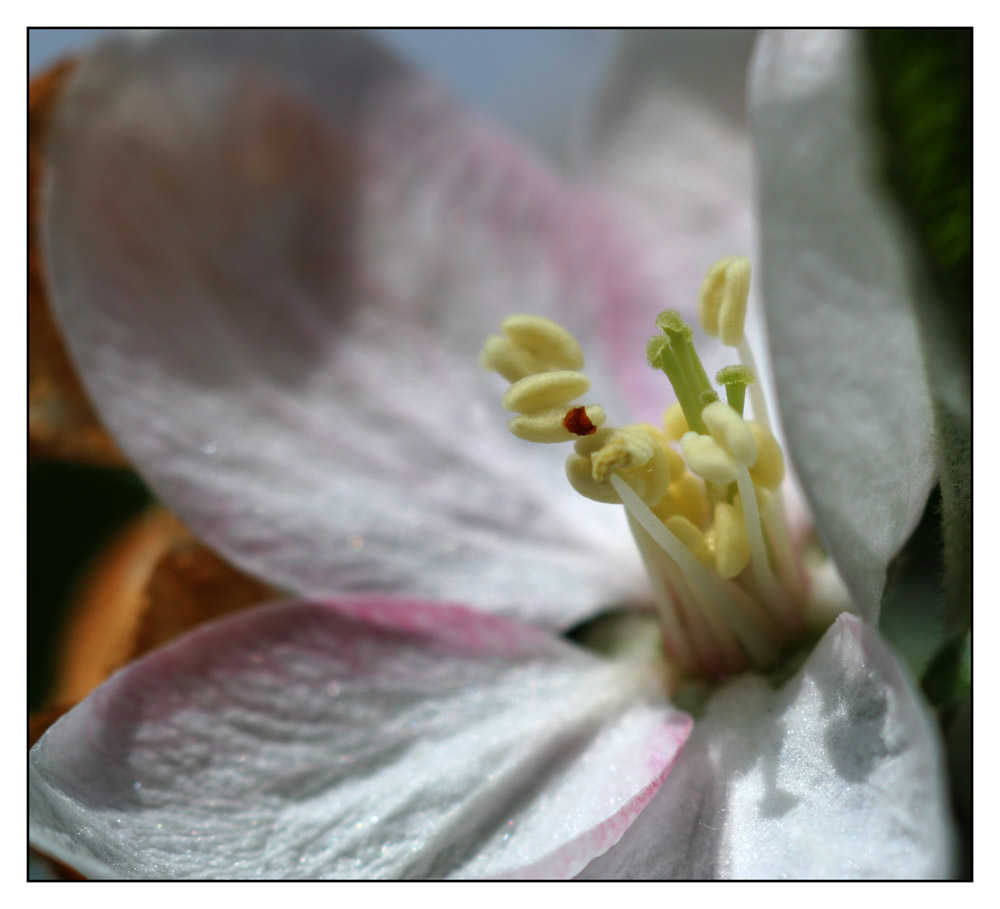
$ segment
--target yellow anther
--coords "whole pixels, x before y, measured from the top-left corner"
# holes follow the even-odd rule
[[[681,454],[675,448],[668,446],[661,446],[667,459],[671,477],[671,482],[678,480],[687,473],[686,465]]]
[[[616,430],[610,427],[603,427],[598,429],[595,433],[580,438],[575,441],[574,449],[577,454],[589,460],[590,456],[605,446],[614,435]]]
[[[751,270],[749,259],[742,257],[728,257],[719,260],[711,266],[703,282],[698,298],[698,317],[704,329],[710,336],[717,337],[728,346],[737,346],[743,339],[744,325],[748,300]]]
[[[642,423],[629,428],[643,431],[655,442],[661,447],[667,459],[671,478],[671,482],[686,471],[686,466],[680,454],[670,443],[670,439],[663,430],[651,424]]]
[[[574,488],[584,496],[602,502],[620,503],[619,498],[608,481],[613,472],[625,479],[644,502],[655,504],[662,499],[670,483],[670,471],[669,462],[663,449],[638,426],[624,429],[602,429],[590,436],[579,440],[575,446],[575,453],[569,456],[566,463],[567,476]]]
[[[684,434],[690,431],[689,425],[679,402],[676,402],[664,411],[663,420],[665,433],[669,440],[674,441],[679,441]]]
[[[749,259],[738,257],[726,268],[726,284],[725,293],[719,315],[719,338],[724,345],[736,347],[743,340],[750,285],[751,267]]]
[[[689,472],[675,476],[662,500],[653,509],[657,516],[664,520],[676,514],[683,515],[697,526],[703,526],[709,521],[710,509],[704,483],[700,478]]]
[[[661,428],[657,427],[650,423],[643,423],[639,424],[634,424],[627,428],[631,430],[640,431],[648,435],[651,440],[660,445],[665,447],[669,447],[669,440]]]
[[[595,501],[611,504],[621,504],[621,499],[610,484],[596,481],[593,477],[590,457],[574,453],[568,456],[565,466],[567,478],[572,486],[580,495]]]
[[[665,520],[665,526],[704,564],[711,565],[711,554],[704,535],[691,521],[684,517],[677,515]]]
[[[625,478],[643,501],[649,504],[656,504],[664,497],[670,482],[670,468],[665,451],[640,427],[628,427],[613,432],[607,443],[591,455],[592,477],[596,482],[607,483],[612,472],[616,472]]]
[[[503,396],[501,404],[505,410],[529,414],[564,405],[586,393],[590,388],[591,382],[584,373],[573,371],[560,370],[540,373],[523,378],[515,382]]]
[[[772,489],[779,487],[784,477],[785,469],[783,454],[779,444],[773,435],[767,428],[756,422],[750,420],[747,424],[754,437],[757,445],[757,458],[750,470],[750,474],[755,484],[759,484],[765,488]]]
[[[569,441],[590,434],[604,423],[606,411],[599,405],[592,404],[567,409],[565,405],[536,413],[516,416],[508,420],[508,427],[514,436],[528,441],[543,443],[553,443]]]
[[[520,350],[509,341],[496,335],[487,338],[480,356],[480,361],[484,368],[494,371],[510,382],[515,382],[540,370],[539,365],[532,357]]]
[[[650,439],[642,434],[629,432],[625,430],[617,430],[602,448],[593,454],[591,458],[593,479],[598,482],[606,482],[610,472],[644,465],[652,459],[656,447]]]
[[[735,257],[724,257],[712,264],[703,280],[698,296],[697,309],[698,319],[706,333],[713,337],[718,336],[718,321],[724,290],[726,269]]]
[[[711,560],[711,565],[715,566],[716,540],[716,531],[713,525],[704,533],[705,544]]]
[[[726,403],[717,400],[702,410],[702,418],[712,438],[738,462],[746,466],[752,465],[757,457],[757,444],[753,433],[739,414]]]
[[[514,315],[501,322],[501,331],[513,344],[540,362],[548,364],[548,368],[568,370],[578,370],[582,368],[584,361],[583,353],[576,339],[564,328],[553,321],[543,317],[530,315]]]
[[[727,484],[736,480],[737,473],[737,462],[712,437],[693,432],[689,432],[682,437],[680,445],[685,459],[690,470],[708,482]]]
[[[630,472],[642,481],[643,487],[642,491],[637,490],[640,496],[647,505],[653,506],[659,503],[667,493],[671,479],[671,470],[670,461],[666,450],[659,444],[652,442],[653,452],[651,459],[643,465],[633,468]]]
[[[566,460],[566,476],[573,488],[581,495],[596,502],[604,502],[617,505],[621,504],[621,500],[610,484],[600,482],[594,479],[594,470],[590,456],[598,452],[614,438],[617,431],[606,426],[589,436],[583,436],[576,440],[573,453]]]
[[[715,566],[720,576],[727,579],[735,577],[743,571],[750,559],[750,546],[746,531],[742,514],[734,507],[726,503],[718,503],[715,508],[714,538],[715,544]]]
[[[526,441],[549,443],[571,441],[594,434],[605,420],[605,411],[598,405],[573,406],[571,402],[590,389],[590,380],[578,370],[583,364],[582,350],[570,333],[551,320],[536,316],[518,315],[507,318],[500,324],[504,337],[490,336],[485,343],[481,356],[483,366],[496,371],[513,383],[502,398],[504,409],[521,414],[507,421],[512,434]]]

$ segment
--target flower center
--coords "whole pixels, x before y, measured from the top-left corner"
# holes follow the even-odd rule
[[[649,340],[646,352],[650,365],[666,373],[678,400],[666,410],[661,428],[647,423],[616,428],[605,426],[606,413],[600,405],[572,403],[590,389],[579,344],[562,326],[542,317],[515,314],[501,324],[502,335],[487,338],[481,363],[511,382],[501,406],[516,414],[507,423],[514,436],[534,443],[576,442],[565,464],[569,482],[578,493],[600,502],[623,505],[653,588],[668,658],[686,675],[715,680],[746,669],[774,669],[784,652],[800,643],[805,635],[806,582],[791,543],[780,488],[784,475],[784,456],[770,426],[766,401],[754,376],[753,357],[743,332],[749,288],[750,262],[743,258],[726,258],[711,267],[699,293],[698,317],[707,333],[739,351],[740,364],[722,369],[715,377],[727,400],[712,387],[692,342],[692,331],[676,311],[664,311],[655,320],[660,333]],[[748,388],[755,420],[745,420],[743,410]]]

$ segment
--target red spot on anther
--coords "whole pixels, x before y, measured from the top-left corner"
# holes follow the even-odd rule
[[[566,414],[563,420],[564,427],[570,432],[580,436],[585,436],[595,433],[597,429],[588,416],[584,407],[581,406],[570,409]]]

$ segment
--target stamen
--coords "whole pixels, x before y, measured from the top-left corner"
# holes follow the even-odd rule
[[[480,361],[484,368],[497,372],[504,378],[511,382],[515,382],[538,371],[538,365],[533,358],[518,349],[506,339],[495,334],[487,338],[480,357]]]
[[[670,560],[662,560],[662,550],[660,559],[666,565],[665,574],[669,577],[682,623],[688,630],[707,676],[718,678],[741,670],[747,666],[747,659],[734,632],[715,603],[695,586],[681,568]]]
[[[770,428],[743,329],[750,278],[749,262],[739,257],[717,261],[706,278],[699,299],[699,315],[706,330],[740,351],[744,364],[721,369],[715,380],[726,389],[726,402],[720,401],[693,346],[691,329],[676,311],[666,310],[656,317],[661,334],[649,339],[646,352],[651,365],[665,372],[678,399],[664,414],[662,428],[643,423],[622,428],[604,427],[605,413],[599,405],[580,405],[573,402],[591,389],[579,345],[567,331],[548,319],[518,315],[502,322],[502,336],[491,336],[483,347],[482,362],[512,382],[501,403],[516,415],[507,422],[514,436],[537,442],[576,441],[564,467],[572,487],[597,502],[622,504],[648,572],[662,622],[665,650],[686,671],[714,679],[752,667],[766,670],[775,664],[781,648],[798,639],[805,627],[801,611],[807,601],[797,558],[788,534],[779,492],[785,472],[782,451]],[[755,422],[743,419],[747,387],[751,390]]]
[[[773,574],[764,543],[756,495],[749,472],[745,466],[739,465],[736,478],[744,517],[744,523],[749,543],[754,577],[762,595],[764,603],[775,609],[797,633],[801,627],[801,619],[785,592]]]
[[[646,464],[652,459],[655,446],[652,441],[639,434],[620,431],[614,433],[605,445],[591,456],[592,475],[597,482],[606,482],[608,475],[613,471],[630,468]]]
[[[630,528],[645,565],[653,590],[655,602],[664,627],[665,648],[688,672],[720,675],[724,668],[714,657],[714,651],[703,623],[697,622],[697,610],[685,610],[681,601],[686,594],[682,577],[675,565],[662,558],[662,549],[626,510]]]
[[[670,557],[692,582],[695,588],[706,595],[706,601],[723,610],[726,618],[755,663],[759,665],[772,665],[777,658],[777,649],[745,614],[744,610],[755,612],[755,605],[749,596],[735,586],[729,587],[702,565],[677,537],[664,526],[626,483],[613,474],[611,482],[630,514]]]
[[[511,418],[508,422],[508,427],[513,435],[527,441],[539,443],[555,443],[575,440],[581,433],[573,433],[565,424],[567,410],[566,406],[550,408],[534,414],[524,414]],[[601,427],[605,421],[605,410],[599,405],[586,405],[584,409],[587,419],[592,426]]]
[[[743,339],[751,273],[750,261],[743,257],[727,257],[716,262],[709,270],[699,294],[698,307],[699,319],[706,333],[713,337],[718,337],[724,345],[736,347]]]
[[[710,509],[704,482],[697,476],[685,470],[678,474],[674,474],[666,494],[658,505],[652,506],[654,513],[664,521],[677,513],[686,517],[697,526],[703,526],[709,521]]]
[[[767,489],[777,489],[784,478],[785,470],[783,454],[777,441],[771,432],[759,423],[752,421],[744,423],[749,429],[755,441],[757,452],[756,460],[750,465],[750,473],[755,483],[760,485]]]
[[[590,390],[591,384],[587,376],[580,372],[560,370],[531,375],[517,381],[510,387],[501,400],[501,406],[506,410],[521,413],[534,413],[572,401]]]
[[[688,432],[681,439],[681,448],[685,459],[691,471],[710,483],[729,484],[737,479],[737,462],[713,437],[695,432]]]
[[[713,562],[712,555],[706,542],[705,535],[686,517],[679,515],[675,515],[666,520],[663,524],[704,564],[709,565]]]
[[[725,289],[722,303],[719,310],[718,335],[721,342],[728,346],[738,345],[744,338],[744,327],[748,303],[751,272],[750,260],[740,257],[735,259],[727,266],[725,276]]]
[[[706,406],[702,413],[702,418],[713,439],[739,463],[748,466],[753,465],[758,456],[756,440],[752,432],[739,414],[727,404],[719,401]]]
[[[715,508],[715,565],[720,576],[725,579],[734,578],[743,571],[750,559],[750,544],[741,516],[733,506],[726,503],[718,503]]]
[[[758,496],[762,525],[766,532],[771,551],[774,557],[780,582],[796,603],[805,603],[806,594],[797,559],[792,546],[784,516],[783,506],[779,489],[768,495],[766,490],[759,490]]]
[[[718,337],[718,330],[719,312],[723,298],[726,270],[735,257],[724,257],[711,265],[699,291],[697,303],[697,312],[699,321],[706,333],[712,337]]]
[[[607,483],[594,480],[590,458],[575,454],[570,454],[565,463],[565,469],[567,478],[574,490],[586,498],[599,502],[610,504],[620,504],[620,498],[611,486]]]
[[[803,583],[789,537],[780,487],[785,475],[785,467],[783,453],[779,444],[770,430],[760,423],[748,420],[747,425],[753,434],[758,448],[757,460],[750,467],[750,475],[754,485],[758,490],[758,503],[763,500],[763,492],[768,489],[774,493],[767,498],[767,505],[761,507],[761,521],[766,530],[782,585],[800,602],[804,599]]]
[[[736,347],[743,339],[743,325],[746,320],[747,305],[750,295],[750,260],[740,256],[719,259],[709,270],[698,294],[698,319],[706,333],[719,340],[728,347]]]
[[[507,318],[500,324],[504,337],[490,336],[484,345],[480,360],[485,367],[496,371],[513,383],[501,401],[503,408],[520,413],[507,422],[512,435],[527,441],[543,443],[563,442],[594,433],[605,422],[605,411],[598,405],[570,406],[571,402],[590,389],[590,380],[578,370],[583,364],[583,355],[578,343],[567,330],[553,321],[537,316],[520,315]]]
[[[574,453],[569,456],[566,463],[567,478],[576,490],[586,497],[599,501],[620,504],[620,500],[608,482],[612,473],[619,473],[645,502],[655,504],[661,501],[669,488],[671,476],[670,459],[662,447],[639,426],[619,430],[603,429],[592,436],[578,441]]]
[[[567,330],[557,323],[544,317],[529,315],[517,315],[506,318],[501,324],[501,330],[511,343],[550,368],[570,370],[580,370],[584,363],[583,353],[577,341]]]
[[[685,433],[691,431],[691,427],[689,426],[680,402],[676,402],[664,411],[663,420],[665,434],[670,441],[679,441]]]
[[[771,427],[771,420],[766,398],[759,382],[749,387],[754,418],[765,427]],[[757,375],[757,366],[747,339],[743,338],[738,344],[737,349],[741,363]]]
[[[684,472],[685,468],[683,459],[670,444],[670,440],[663,430],[649,423],[635,424],[631,429],[635,431],[640,431],[661,448],[668,459],[671,476],[678,476]]]

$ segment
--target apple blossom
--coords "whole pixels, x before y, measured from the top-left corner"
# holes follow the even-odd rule
[[[802,634],[804,598],[830,599],[800,572],[801,509],[754,511],[754,482],[776,485],[777,432],[755,435],[735,412],[688,412],[687,466],[739,489],[717,497],[709,588],[696,558],[667,581],[712,606],[714,589],[757,610],[749,632],[734,629],[740,609],[722,612],[704,640],[735,630],[735,640],[707,650],[666,635],[665,650],[691,674],[726,678],[696,725],[668,700],[672,665],[645,637],[641,611],[625,622],[628,639],[612,659],[593,654],[552,633],[608,609],[651,600],[622,517],[571,493],[546,451],[506,435],[475,357],[483,337],[513,311],[563,322],[580,341],[607,414],[658,418],[665,381],[642,356],[657,312],[692,309],[700,270],[734,251],[750,221],[741,186],[748,148],[712,105],[639,66],[629,103],[616,105],[590,168],[601,189],[574,187],[363,38],[324,33],[209,32],[110,42],[90,56],[64,100],[53,134],[47,234],[54,302],[82,376],[114,435],[162,500],[226,557],[296,597],[201,629],[124,669],[51,728],[31,753],[32,841],[92,877],[940,877],[950,873],[953,847],[936,732],[918,694],[874,629],[887,563],[913,529],[934,478],[927,389],[891,220],[868,192],[868,146],[856,130],[859,80],[851,35],[769,37],[758,53],[755,87],[764,295],[784,429],[822,540],[844,578],[858,616],[841,615],[783,686],[742,668],[771,669]],[[597,435],[602,448],[583,449],[592,482],[608,485],[642,527],[652,506],[620,474],[669,456],[652,435]],[[713,305],[720,287],[742,306],[740,265],[730,261],[708,279],[703,317],[727,340],[742,341]],[[576,397],[579,379],[545,379],[511,398],[531,416]],[[687,333],[668,317],[654,361],[662,365]],[[822,226],[857,213],[849,236],[832,245]],[[715,445],[732,476],[713,473],[702,439]],[[635,483],[647,489],[671,484],[657,467]],[[545,363],[579,373],[576,355]],[[824,123],[849,141],[829,147]],[[745,387],[749,372],[724,374]]]

